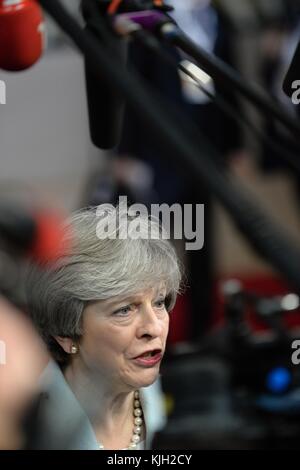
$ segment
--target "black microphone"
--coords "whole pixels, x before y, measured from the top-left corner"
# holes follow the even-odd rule
[[[293,104],[297,106],[300,102],[300,41],[297,47],[291,64],[289,68],[283,84],[283,90],[287,96],[291,98]]]
[[[85,73],[89,120],[89,126],[91,139],[94,145],[101,149],[111,149],[118,146],[121,136],[125,104],[125,100],[111,84],[101,76],[100,72],[95,70],[92,64],[85,59]],[[113,16],[111,9],[117,3],[116,12],[120,13],[136,11],[157,10],[164,12],[168,12],[174,9],[169,5],[165,5],[163,0],[123,0],[123,2],[118,3],[111,0],[81,0],[81,9],[83,17],[86,23],[86,31],[96,37],[98,41],[110,48],[112,54],[118,57],[120,69],[126,68],[129,49],[127,40],[114,35],[107,25],[110,20]]]
[[[93,144],[98,148],[106,150],[111,149],[117,146],[121,137],[125,100],[111,84],[101,76],[101,72],[96,71],[92,63],[85,59],[85,74],[90,134]],[[83,0],[81,4],[82,13],[86,23],[85,29],[102,43],[106,43],[108,48],[111,48],[111,52],[119,58],[120,68],[126,67],[127,61],[128,44],[126,40],[115,37],[107,28],[105,23],[101,16],[101,2],[96,3]],[[101,32],[97,25],[101,21]],[[103,35],[106,27],[106,32],[103,37]]]
[[[125,102],[124,98],[108,83],[102,78],[100,74],[95,73],[93,68],[85,59],[85,70],[86,88],[88,108],[90,136],[93,143],[98,148],[106,150],[114,148],[118,145],[121,135]],[[121,65],[125,65],[126,60],[125,58]]]
[[[23,250],[28,249],[33,240],[35,236],[36,230],[36,225],[34,220],[27,214],[18,208],[10,206],[5,206],[1,203],[0,210],[0,239],[8,241],[13,245]]]

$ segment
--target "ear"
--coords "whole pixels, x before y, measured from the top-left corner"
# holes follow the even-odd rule
[[[67,354],[71,354],[72,352],[72,347],[74,343],[74,341],[70,338],[68,337],[56,336],[54,337],[57,342],[63,349]]]

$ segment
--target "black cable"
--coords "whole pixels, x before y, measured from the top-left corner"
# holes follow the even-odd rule
[[[118,69],[118,63],[94,37],[81,29],[77,22],[57,0],[40,0],[41,4],[60,26],[68,34],[94,67],[122,93],[126,96],[128,102],[155,134],[168,144],[170,150],[166,158],[171,155],[178,160],[181,165],[182,171],[190,170],[192,176],[199,178],[200,182],[204,181],[230,213],[237,225],[257,251],[284,275],[295,286],[296,290],[300,291],[300,251],[288,238],[276,224],[272,222],[249,196],[237,181],[222,172],[216,163],[218,155],[205,139],[201,137],[197,128],[170,103],[157,93],[147,87],[136,74]]]

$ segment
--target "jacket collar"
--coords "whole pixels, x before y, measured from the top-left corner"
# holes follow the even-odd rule
[[[54,361],[50,361],[43,373],[41,377],[42,398],[42,404],[40,408],[39,419],[41,424],[39,428],[38,446],[45,449],[92,450],[98,450],[99,446],[92,427],[88,418],[66,381],[62,372],[58,366]],[[160,414],[150,413],[150,401],[156,407],[159,405],[153,399],[157,394],[157,392],[153,393],[157,386],[155,384],[151,386],[140,390],[140,398],[143,410],[144,418],[147,431],[146,448],[150,448],[154,430],[158,427],[157,418]]]

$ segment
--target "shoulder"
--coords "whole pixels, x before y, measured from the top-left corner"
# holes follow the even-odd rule
[[[92,428],[88,419],[68,385],[60,369],[55,363],[51,361],[46,368],[43,373],[40,380],[40,386],[41,392],[35,405],[29,421],[29,442],[28,447],[35,449],[64,450],[88,450],[99,449]]]

